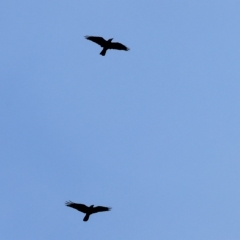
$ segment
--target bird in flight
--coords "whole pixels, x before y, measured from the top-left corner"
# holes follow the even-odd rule
[[[118,42],[112,42],[113,38],[110,38],[110,39],[106,41],[104,38],[95,36],[86,36],[84,37],[88,40],[90,40],[98,44],[102,47],[103,47],[102,51],[99,53],[103,56],[105,56],[107,50],[110,49],[123,50],[127,51],[130,50],[129,48],[122,44]]]
[[[89,207],[83,204],[80,204],[69,201],[66,201],[66,206],[71,207],[77,210],[86,214],[84,218],[83,217],[83,221],[88,221],[89,218],[91,214],[99,212],[108,211],[109,211],[112,209],[108,207],[98,206],[94,207],[94,205],[92,205]]]

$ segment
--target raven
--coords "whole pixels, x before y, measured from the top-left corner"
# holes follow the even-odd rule
[[[107,207],[100,206],[94,207],[94,205],[92,205],[89,207],[83,204],[80,204],[69,201],[66,201],[66,206],[71,207],[77,210],[86,214],[84,218],[83,217],[83,221],[88,221],[89,218],[91,214],[99,212],[108,211],[110,211],[111,208]]]
[[[110,49],[123,50],[127,51],[130,50],[129,48],[122,44],[117,42],[112,42],[113,38],[111,38],[107,41],[103,38],[102,37],[90,36],[86,36],[84,37],[88,40],[90,40],[98,44],[102,47],[103,47],[103,50],[99,53],[103,56],[105,56],[107,50]]]

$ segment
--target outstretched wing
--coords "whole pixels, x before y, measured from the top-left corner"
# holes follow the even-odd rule
[[[71,207],[81,212],[86,213],[87,212],[89,207],[85,206],[87,205],[82,204],[78,204],[70,201],[66,201],[66,206]]]
[[[110,211],[112,209],[108,207],[98,206],[96,208],[95,206],[92,210],[92,213],[94,213],[106,211]]]
[[[125,50],[126,51],[131,50],[129,48],[122,44],[118,42],[112,42],[110,46],[110,49]]]
[[[88,40],[90,40],[98,44],[103,47],[105,46],[106,42],[106,40],[105,39],[101,37],[91,36],[86,36],[84,37]]]

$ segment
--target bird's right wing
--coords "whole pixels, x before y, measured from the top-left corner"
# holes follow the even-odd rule
[[[66,201],[66,206],[71,207],[75,209],[84,213],[86,213],[88,211],[88,207],[86,205],[82,204],[75,203],[70,201]]]
[[[84,37],[88,40],[90,40],[98,44],[103,47],[104,47],[105,43],[106,45],[106,40],[105,39],[101,37],[91,36],[86,36]]]
[[[110,46],[110,49],[125,50],[126,51],[131,50],[129,48],[122,44],[118,42],[112,42]]]
[[[94,213],[106,211],[110,211],[112,209],[108,207],[98,206],[93,208],[92,213]]]

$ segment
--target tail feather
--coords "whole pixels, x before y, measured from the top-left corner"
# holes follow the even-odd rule
[[[100,55],[105,56],[107,49],[108,48],[103,48],[103,49],[100,53]]]
[[[83,220],[84,221],[88,221],[90,215],[88,214],[86,214]]]

